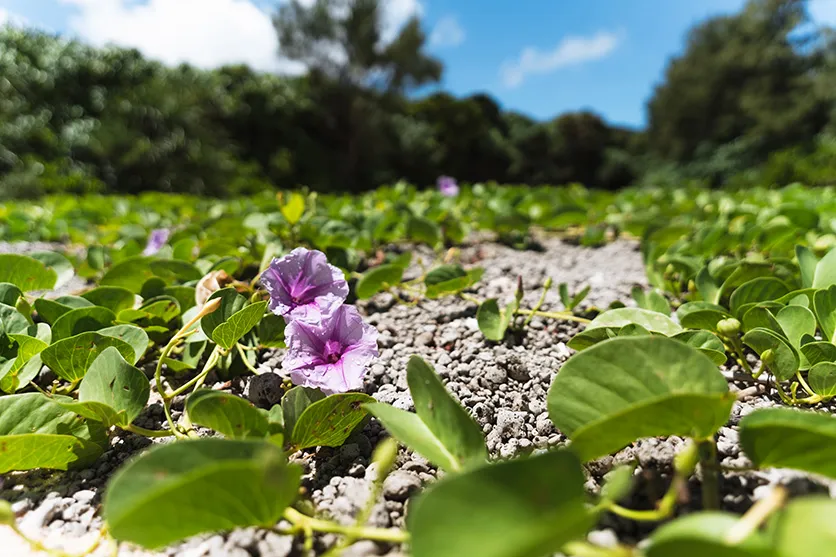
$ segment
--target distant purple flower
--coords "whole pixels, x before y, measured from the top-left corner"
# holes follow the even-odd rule
[[[447,176],[442,176],[438,178],[437,183],[438,188],[441,194],[446,197],[455,197],[459,192],[459,188],[457,183],[455,179],[451,177]]]
[[[150,234],[145,248],[142,255],[148,256],[156,254],[167,242],[170,236],[170,230],[166,229],[155,229]]]
[[[350,291],[342,271],[329,263],[324,253],[299,247],[281,258],[274,259],[262,276],[261,282],[270,295],[269,307],[273,313],[283,316],[288,320],[297,319],[314,322],[326,317],[342,304]]]
[[[285,331],[285,338],[288,350],[282,364],[283,369],[289,372],[293,384],[320,389],[324,394],[333,394],[361,388],[368,365],[378,354],[377,344],[378,332],[373,326],[365,323],[355,307],[350,305],[341,305],[328,318],[319,323],[312,323],[294,320],[289,323]]]

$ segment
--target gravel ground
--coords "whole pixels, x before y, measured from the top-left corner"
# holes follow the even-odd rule
[[[547,415],[546,392],[555,374],[572,352],[565,344],[581,327],[572,323],[535,318],[524,335],[496,343],[485,340],[477,328],[475,305],[454,299],[421,302],[418,307],[402,304],[391,294],[381,294],[369,301],[357,304],[379,330],[381,355],[366,378],[366,391],[376,399],[410,411],[412,404],[405,379],[407,360],[416,353],[432,364],[453,392],[482,425],[490,452],[498,458],[563,444],[566,438],[554,429]],[[584,306],[604,307],[617,299],[630,305],[630,288],[646,284],[641,256],[635,243],[620,240],[600,248],[584,248],[545,238],[541,251],[518,251],[488,242],[461,250],[462,263],[484,265],[486,274],[471,294],[480,298],[499,297],[501,303],[511,301],[520,275],[525,289],[524,307],[530,307],[538,300],[543,282],[550,276],[555,284],[566,281],[573,292],[588,284],[593,288]],[[7,475],[0,486],[0,497],[13,502],[23,530],[51,545],[77,550],[88,545],[102,521],[96,513],[108,476],[127,458],[152,442],[128,433],[116,433],[109,449],[91,469],[58,474],[39,471]],[[369,463],[373,448],[384,432],[374,420],[365,430],[338,449],[325,448],[292,456],[306,471],[303,483],[319,512],[349,524],[365,502],[376,471]],[[598,491],[603,476],[619,463],[637,461],[636,486],[625,505],[635,508],[650,508],[668,486],[672,458],[684,440],[675,438],[644,440],[588,466],[588,490]],[[120,545],[119,556],[283,556],[304,555],[298,541],[263,530],[241,529],[224,535],[202,536],[155,554]],[[402,449],[394,472],[385,480],[382,500],[377,503],[370,523],[379,527],[402,526],[408,498],[436,476],[436,469],[422,458]],[[742,475],[726,474],[721,482],[724,508],[741,513],[777,483],[790,485],[793,492],[834,491],[833,483],[794,472],[773,470]],[[777,404],[762,385],[731,380],[731,389],[741,392],[730,421],[720,432],[717,447],[725,465],[746,466],[737,438],[737,421],[755,408]],[[265,354],[259,368],[264,374],[213,386],[248,396],[254,402],[268,408],[279,395],[281,351]],[[596,543],[639,542],[651,528],[607,515],[589,538]],[[404,549],[364,541],[354,544],[344,556],[404,555]],[[152,403],[136,424],[156,428],[164,421],[161,405]],[[682,501],[684,510],[699,507],[699,479],[694,479]],[[543,310],[562,310],[555,288],[548,294]],[[333,535],[317,538],[317,555],[334,542]],[[175,401],[174,411],[182,410],[182,401]]]

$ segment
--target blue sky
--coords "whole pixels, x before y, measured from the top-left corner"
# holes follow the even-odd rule
[[[545,120],[568,110],[591,109],[615,123],[641,127],[645,121],[645,102],[661,78],[668,58],[683,51],[686,29],[706,17],[740,10],[744,0],[386,0],[386,33],[393,34],[411,14],[419,14],[430,37],[430,51],[445,61],[446,71],[442,87],[458,95],[484,91],[496,98],[504,108],[519,111]],[[276,56],[277,47],[270,20],[271,0],[0,0],[0,20],[39,27],[99,45],[114,43],[138,48],[147,55],[168,63],[189,62],[204,68],[232,62],[246,62],[265,71],[292,71],[298,68]],[[836,23],[836,0],[810,0],[815,21],[824,25]]]

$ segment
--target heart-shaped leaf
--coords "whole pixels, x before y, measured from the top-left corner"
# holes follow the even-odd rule
[[[99,282],[100,286],[114,286],[126,289],[136,294],[140,293],[144,284],[148,279],[153,278],[155,274],[150,265],[151,260],[146,257],[140,256],[138,257],[130,257],[118,263],[109,269]]]
[[[814,309],[825,340],[836,343],[836,285],[832,285],[825,290],[818,290],[814,295]]]
[[[292,432],[298,419],[307,408],[312,404],[320,400],[324,399],[326,395],[317,389],[298,386],[289,390],[281,399],[281,404],[283,415],[283,420],[286,431]]]
[[[743,315],[742,324],[743,331],[747,332],[757,328],[767,329],[781,336],[785,334],[781,325],[770,310],[760,305],[756,305],[747,310]]]
[[[367,411],[362,405],[375,402],[370,396],[360,393],[343,393],[330,395],[309,405],[296,420],[292,431],[287,439],[293,449],[297,450],[311,447],[324,446],[333,447],[340,446],[352,433],[357,426],[363,422],[367,415]]]
[[[742,306],[753,303],[758,303],[775,300],[783,296],[789,292],[789,288],[781,281],[777,279],[769,277],[760,277],[747,282],[735,289],[730,299],[730,307],[732,314],[738,317],[742,317],[739,311]]]
[[[727,356],[725,352],[725,348],[721,340],[711,332],[703,330],[688,330],[671,337],[697,349],[711,359],[718,366],[726,362]]]
[[[836,478],[836,421],[828,414],[810,411],[801,411],[785,408],[759,409],[746,416],[740,421],[740,442],[747,456],[759,467],[793,468]]]
[[[782,381],[792,378],[799,369],[800,363],[799,355],[786,338],[766,329],[760,328],[755,328],[746,333],[743,337],[742,341],[760,355],[763,355],[766,350],[771,350],[772,358],[767,364],[769,371]]]
[[[39,393],[28,393],[0,397],[0,473],[4,474],[10,471],[43,468],[65,470],[73,466],[81,466],[91,463],[100,455],[107,443],[106,432],[100,424],[87,422],[75,413],[68,411],[52,400]]]
[[[637,285],[631,291],[631,295],[636,302],[639,308],[657,312],[669,316],[671,313],[671,308],[669,303],[665,297],[658,291],[654,289],[646,291]]]
[[[618,450],[638,438],[666,435],[679,435],[702,438],[712,435],[727,421],[734,399],[728,392],[727,382],[715,365],[707,356],[681,342],[669,338],[640,336],[610,339],[574,356],[562,367],[551,387],[548,396],[549,415],[556,426],[572,440],[572,448],[586,461]]]
[[[836,362],[836,345],[826,341],[814,341],[802,345],[800,349],[812,367],[819,363],[824,362]]]
[[[481,331],[487,339],[494,341],[502,341],[509,325],[509,316],[499,308],[497,299],[491,298],[483,302],[479,307],[477,311],[477,322]]]
[[[359,299],[367,299],[380,292],[390,287],[400,284],[404,271],[404,267],[393,264],[386,264],[371,269],[364,273],[357,283],[355,290],[356,294]]]
[[[55,321],[52,327],[53,340],[57,341],[71,337],[86,332],[95,331],[111,326],[116,319],[116,315],[107,308],[96,306],[91,306],[71,310],[65,313]]]
[[[106,427],[129,425],[141,413],[148,401],[150,393],[149,381],[141,371],[129,364],[115,347],[107,347],[91,365],[80,384],[77,402],[60,403],[62,406],[92,420],[101,421]]]
[[[286,327],[286,323],[283,317],[268,312],[262,319],[258,325],[257,333],[259,345],[265,348],[286,348],[284,331]]]
[[[228,320],[232,315],[244,309],[247,300],[242,296],[233,288],[229,287],[216,291],[209,297],[207,301],[217,298],[221,298],[221,304],[219,308],[201,319],[201,329],[207,338],[213,338],[213,334],[216,327]]]
[[[254,327],[258,324],[264,315],[265,310],[268,302],[264,301],[251,304],[233,314],[226,320],[215,327],[212,333],[212,339],[220,346],[228,350],[235,346],[238,341]]]
[[[811,367],[808,373],[807,381],[813,392],[823,397],[831,397],[836,396],[836,363],[830,362],[823,362],[815,364]]]
[[[487,458],[487,451],[481,429],[470,415],[445,389],[440,379],[426,362],[414,355],[408,363],[407,379],[416,409],[415,415],[381,403],[366,404],[366,408],[375,416],[394,437],[444,470],[455,472],[482,465]]]
[[[40,318],[50,324],[54,324],[58,319],[66,313],[74,309],[85,307],[92,307],[94,304],[82,297],[70,296],[63,296],[54,300],[43,298],[36,299],[34,303],[34,307]]]
[[[23,295],[22,291],[15,285],[7,283],[0,283],[0,303],[13,307],[17,304],[18,299]]]
[[[212,429],[229,438],[264,437],[268,432],[268,421],[266,416],[248,401],[232,394],[206,389],[201,389],[191,394],[186,401],[186,410],[192,422]]]
[[[679,307],[675,313],[681,326],[690,329],[702,329],[716,332],[717,322],[733,316],[721,306],[707,302],[688,302]]]
[[[48,268],[52,270],[56,273],[56,282],[51,288],[57,289],[65,285],[72,279],[75,274],[75,270],[73,264],[63,255],[59,253],[51,251],[28,252],[28,256],[41,262]]]
[[[407,220],[406,233],[408,238],[416,242],[423,243],[433,247],[441,241],[441,229],[437,224],[425,218],[412,215]]]
[[[143,356],[148,348],[149,340],[147,333],[141,328],[131,325],[116,325],[116,326],[104,328],[97,331],[98,334],[113,337],[121,340],[131,345],[134,351],[134,358],[127,358],[128,362],[132,365],[136,364]]]
[[[13,307],[4,304],[0,304],[0,333],[11,334],[26,334],[31,325],[28,319]]]
[[[100,286],[82,294],[82,297],[97,306],[105,307],[116,314],[123,310],[133,308],[135,301],[135,294],[129,290],[121,287],[111,286]]]
[[[626,327],[630,325],[637,325],[649,332],[668,336],[672,336],[682,332],[683,328],[669,317],[661,313],[639,308],[628,308],[624,307],[609,310],[600,314],[589,324],[583,332],[574,336],[567,345],[573,349],[579,351],[584,350],[604,340],[616,337]],[[630,331],[625,329],[625,333]]]
[[[103,501],[103,513],[111,535],[117,540],[131,542],[149,549],[158,548],[197,534],[251,526],[273,527],[296,495],[301,473],[299,467],[288,465],[280,448],[265,441],[236,440],[205,438],[156,446],[131,461],[117,472],[110,482]]]
[[[49,268],[40,261],[31,257],[15,254],[0,254],[0,283],[8,283],[14,285],[24,292],[39,290],[49,290],[54,288],[58,278],[56,271]]]
[[[409,526],[412,537],[412,554],[416,557],[458,557],[469,555],[484,557],[539,557],[556,553],[569,541],[582,537],[595,522],[596,515],[586,507],[586,494],[583,487],[584,477],[580,464],[575,456],[565,451],[556,451],[529,458],[522,458],[481,467],[466,473],[444,478],[411,503]]]
[[[134,348],[126,342],[118,338],[104,335],[97,332],[88,332],[55,342],[43,350],[40,355],[43,362],[61,378],[71,382],[82,379],[95,359],[108,347],[115,347],[126,360],[131,361],[135,358]]]
[[[801,340],[805,335],[814,336],[816,331],[816,317],[810,310],[801,306],[786,306],[779,311],[775,316],[791,346],[799,352],[801,345]],[[801,370],[809,369],[810,365],[803,353],[799,353],[800,365]]]
[[[41,367],[39,355],[49,344],[37,338],[19,334],[8,335],[16,344],[16,352],[14,358],[5,363],[0,365],[0,390],[9,393],[13,393],[36,376]]]

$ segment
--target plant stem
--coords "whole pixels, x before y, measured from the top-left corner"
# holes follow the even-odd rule
[[[409,533],[403,530],[392,528],[381,528],[354,526],[347,526],[307,516],[288,506],[284,513],[283,517],[295,526],[294,533],[315,531],[325,533],[333,533],[351,536],[355,539],[359,538],[391,543],[407,543],[410,539]]]
[[[565,544],[561,549],[561,553],[575,557],[628,557],[635,554],[632,548],[622,546],[618,546],[611,548],[600,547],[585,541],[575,541]]]
[[[524,315],[534,315],[561,320],[578,322],[579,323],[587,324],[591,323],[591,320],[581,317],[580,317],[568,312],[551,312],[528,310],[517,310],[516,313]]]
[[[253,374],[258,375],[260,374],[258,370],[249,363],[247,356],[240,343],[236,343],[236,347],[239,353],[244,364]]]
[[[720,508],[719,491],[719,483],[716,445],[715,441],[713,437],[700,441],[698,446],[700,458],[700,467],[702,475],[702,494],[703,510],[716,510]]]
[[[147,437],[165,437],[172,436],[176,435],[174,430],[152,430],[144,428],[131,424],[124,426],[120,426],[123,430],[140,435]]]
[[[799,371],[796,371],[796,376],[798,381],[808,394],[812,397],[818,396],[810,387]]]
[[[459,296],[463,301],[468,301],[477,305],[482,305],[483,301],[475,297],[465,293],[461,292],[460,291]]]
[[[220,356],[220,347],[216,346],[206,363],[202,371],[189,381],[180,387],[167,394],[163,394],[163,399],[172,399],[188,390],[190,388],[195,385],[211,371],[217,363]]]
[[[604,508],[619,516],[633,520],[640,521],[659,521],[670,517],[673,513],[679,493],[685,484],[685,478],[676,472],[668,489],[662,498],[657,504],[657,508],[652,510],[634,510],[623,507],[613,502],[609,502]]]
[[[536,312],[540,310],[545,300],[549,287],[544,287],[542,291],[541,295],[538,301],[523,323],[523,328],[527,326],[533,318]],[[550,287],[550,278],[548,284]]]
[[[756,379],[762,372],[764,367],[757,374],[753,374],[753,370],[746,359],[744,350],[739,338],[735,336],[728,337],[729,343],[732,347],[737,361],[746,372],[753,375]]]
[[[732,528],[728,531],[724,537],[724,541],[729,544],[734,545],[741,543],[760,527],[763,523],[771,514],[784,505],[788,496],[787,490],[782,486],[776,486],[765,498],[756,502]]]

